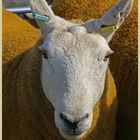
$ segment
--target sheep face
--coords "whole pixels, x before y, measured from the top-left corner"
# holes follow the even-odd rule
[[[99,100],[103,93],[106,72],[108,64],[108,57],[112,52],[108,45],[106,41],[101,35],[97,34],[89,34],[84,27],[80,26],[72,26],[65,31],[58,33],[53,33],[49,34],[41,47],[42,53],[42,60],[41,79],[44,92],[47,97],[53,105],[55,109],[55,122],[61,133],[67,138],[67,136],[77,139],[83,135],[90,127],[92,122],[93,115],[93,109],[95,105]]]
[[[87,21],[86,23],[76,25],[65,20],[59,17],[55,16],[53,12],[44,0],[30,0],[31,7],[34,12],[42,15],[46,15],[50,18],[47,21],[37,20],[37,22],[41,30],[44,41],[40,48],[42,51],[42,58],[41,79],[42,85],[44,92],[48,99],[52,104],[55,110],[55,123],[59,130],[62,135],[67,139],[79,139],[85,135],[91,126],[93,119],[93,109],[95,105],[100,99],[103,93],[105,82],[106,72],[108,65],[108,57],[112,52],[108,45],[108,43],[117,29],[122,23],[124,19],[129,13],[132,7],[133,0],[122,0],[99,19]]]

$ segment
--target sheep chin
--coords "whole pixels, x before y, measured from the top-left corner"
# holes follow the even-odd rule
[[[61,131],[60,130],[61,135],[67,140],[80,140],[86,133],[86,131],[79,135],[68,135],[64,133]]]

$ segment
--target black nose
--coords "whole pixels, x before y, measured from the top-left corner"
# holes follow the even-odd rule
[[[88,113],[86,114],[82,117],[73,121],[65,114],[64,113],[60,113],[60,116],[66,126],[67,127],[74,130],[77,128],[78,128],[78,124],[82,121],[89,117],[89,114]]]

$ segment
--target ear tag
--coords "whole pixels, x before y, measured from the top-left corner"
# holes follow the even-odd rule
[[[32,15],[35,19],[43,21],[49,21],[49,17],[45,15],[38,14],[33,12]]]
[[[102,27],[101,31],[104,32],[106,32],[120,28],[119,27],[117,23],[116,25],[112,25],[104,27]]]

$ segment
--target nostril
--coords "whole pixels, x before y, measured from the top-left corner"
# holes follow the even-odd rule
[[[64,113],[60,113],[60,116],[66,126],[70,128],[75,130],[76,129],[79,122],[74,121],[74,123],[71,119],[70,121],[70,117],[69,119],[68,116],[67,117]]]
[[[85,118],[90,118],[88,117],[90,116],[88,112],[85,116]]]
[[[68,117],[63,113],[60,113],[60,115],[61,119],[66,120],[68,121]]]
[[[89,114],[87,112],[83,117],[78,120],[80,122],[88,118],[89,118]]]
[[[60,113],[60,117],[63,119],[64,118],[64,114],[62,113]]]

